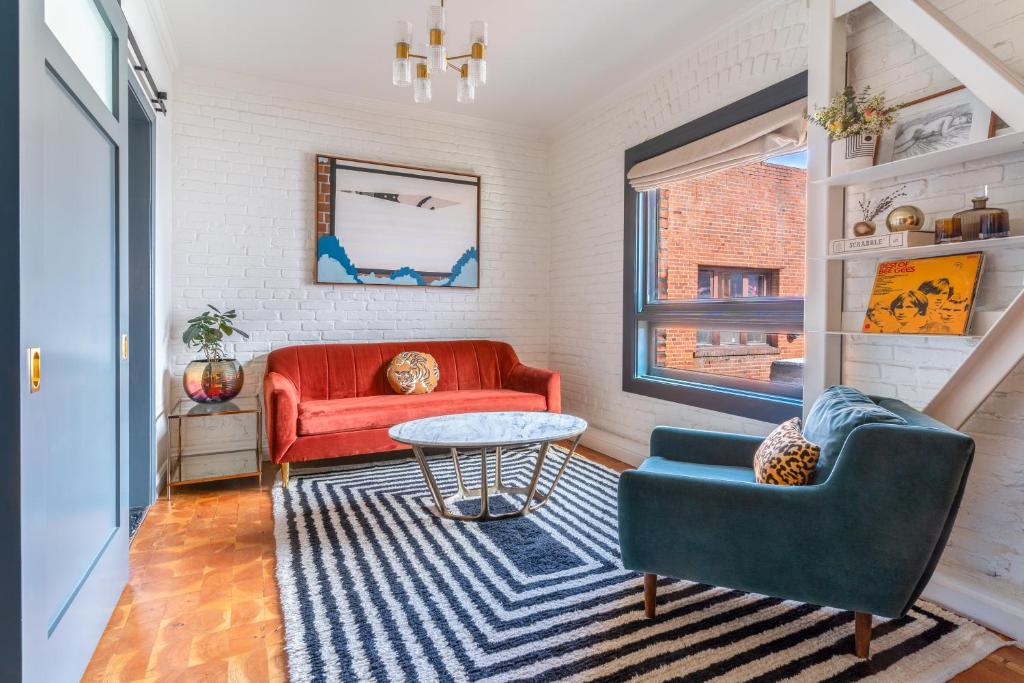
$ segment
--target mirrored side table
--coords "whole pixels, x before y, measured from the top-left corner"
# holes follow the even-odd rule
[[[244,397],[221,403],[199,403],[186,399],[180,400],[168,415],[169,429],[176,429],[177,444],[174,455],[169,456],[167,482],[167,499],[171,499],[171,492],[174,487],[204,482],[254,477],[261,489],[262,437],[262,404],[259,397]],[[247,449],[211,451],[184,455],[184,424],[198,418],[218,418],[252,413],[256,421],[256,441],[253,448]],[[175,426],[170,421],[177,421]]]

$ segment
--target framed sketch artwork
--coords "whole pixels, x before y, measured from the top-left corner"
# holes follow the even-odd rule
[[[954,88],[901,105],[894,125],[883,133],[879,145],[877,163],[896,161],[989,138],[993,112],[979,99],[962,85]]]
[[[347,284],[477,288],[479,281],[479,226],[480,176],[322,155],[316,157],[317,194],[315,282],[319,284]]]

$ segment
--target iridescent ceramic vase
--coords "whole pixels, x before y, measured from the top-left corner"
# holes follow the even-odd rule
[[[230,400],[238,395],[242,388],[244,381],[244,373],[241,365],[233,358],[216,361],[197,360],[189,363],[184,371],[183,382],[184,390],[193,401],[205,403],[216,403]]]

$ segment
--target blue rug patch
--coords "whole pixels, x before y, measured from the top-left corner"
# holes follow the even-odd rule
[[[541,576],[579,567],[585,562],[533,521],[530,516],[542,513],[536,512],[523,517],[479,522],[457,522],[461,524],[476,524],[479,529],[496,547],[500,549],[514,566],[526,576]],[[489,507],[493,513],[505,513],[521,509],[522,499],[511,499],[506,496],[489,497]],[[480,503],[478,499],[457,502],[452,506],[462,514],[473,515],[479,513]]]

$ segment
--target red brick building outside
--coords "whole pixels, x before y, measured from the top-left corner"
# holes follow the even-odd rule
[[[676,299],[741,296],[804,296],[805,277],[806,170],[763,162],[714,173],[706,177],[669,184],[660,189],[658,227],[658,297]],[[804,337],[746,332],[716,332],[673,328],[656,331],[656,361],[657,366],[769,381],[773,362],[785,359],[799,359],[804,357]]]

